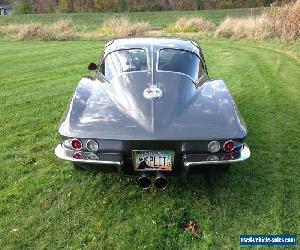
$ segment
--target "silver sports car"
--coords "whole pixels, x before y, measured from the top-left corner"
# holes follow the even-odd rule
[[[88,68],[94,76],[82,78],[77,87],[60,125],[59,132],[61,140],[54,151],[59,158],[72,162],[76,167],[92,166],[104,171],[116,171],[122,173],[139,175],[138,182],[142,188],[148,188],[151,184],[150,176],[154,175],[156,187],[164,189],[167,185],[167,175],[192,173],[203,165],[219,164],[223,166],[249,158],[251,152],[245,142],[247,131],[245,124],[224,81],[216,78],[209,78],[203,54],[198,44],[191,40],[172,38],[130,38],[113,40],[107,43],[99,64],[91,63]]]

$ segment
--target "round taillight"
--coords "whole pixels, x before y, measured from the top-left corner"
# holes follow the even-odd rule
[[[225,143],[223,147],[224,151],[229,152],[233,151],[235,149],[235,145],[234,141],[231,140],[226,142]]]
[[[82,142],[80,140],[76,139],[72,139],[71,144],[72,148],[76,150],[78,150],[82,149]]]
[[[208,145],[208,151],[212,153],[215,153],[219,151],[220,149],[220,143],[217,141],[211,141]]]
[[[78,159],[83,159],[83,157],[81,153],[80,152],[76,152],[73,154],[73,158]]]
[[[93,152],[97,151],[99,147],[97,142],[94,140],[88,140],[87,144],[86,145],[86,146],[89,151],[93,151]]]

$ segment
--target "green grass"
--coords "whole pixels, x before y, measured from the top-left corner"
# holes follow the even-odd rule
[[[35,15],[37,14],[27,15],[20,15],[4,16],[0,18],[0,25],[3,25],[11,23],[15,23],[38,22],[46,23],[53,22],[62,18],[69,18],[73,20],[76,26],[80,29],[86,29],[91,30],[99,27],[104,20],[112,16],[122,15],[128,16],[132,20],[145,21],[149,22],[153,26],[159,28],[163,28],[170,24],[174,23],[176,19],[182,16],[186,16],[190,17],[195,16],[201,16],[206,18],[212,21],[216,24],[219,24],[227,15],[233,16],[237,16],[254,15],[262,12],[262,8],[254,8],[252,9],[234,9],[214,10],[192,11],[175,11],[153,12],[136,12],[128,14],[106,13],[82,13],[60,14],[43,14]]]
[[[71,165],[54,157],[54,149],[59,140],[57,129],[61,116],[78,81],[87,73],[86,66],[91,61],[96,61],[104,44],[100,42],[84,41],[62,42],[0,42],[0,63],[1,67],[0,90],[0,132],[1,136],[0,149],[0,249],[56,248],[105,248],[134,249],[139,248],[162,249],[194,249],[226,246],[230,248],[239,247],[239,234],[280,233],[300,233],[300,207],[299,191],[300,181],[299,135],[300,105],[300,61],[298,57],[275,44],[269,47],[264,43],[255,44],[243,41],[209,39],[200,41],[207,61],[210,74],[220,76],[226,81],[247,124],[249,131],[248,142],[253,153],[249,160],[234,165],[229,173],[210,172],[185,179],[171,178],[169,187],[163,192],[153,188],[145,192],[137,187],[135,178],[109,174],[105,174],[74,170]],[[201,240],[181,230],[181,224],[189,220],[197,221],[205,234]],[[299,51],[299,44],[295,43],[292,48]]]

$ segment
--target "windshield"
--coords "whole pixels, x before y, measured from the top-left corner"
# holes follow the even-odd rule
[[[201,65],[201,61],[197,55],[191,52],[183,50],[175,49],[162,49],[159,51],[158,70],[165,71],[179,72],[187,75],[195,81],[203,74]]]
[[[126,72],[141,71],[148,70],[147,54],[145,50],[143,49],[129,49],[125,50],[121,50],[115,51],[107,55],[107,56],[101,66],[101,70],[104,75],[105,75],[106,79],[111,80],[114,76],[118,76],[122,73]]]

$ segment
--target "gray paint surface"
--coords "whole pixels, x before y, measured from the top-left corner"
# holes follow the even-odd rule
[[[200,56],[199,49],[190,40],[140,38],[138,39],[120,39],[113,42],[105,48],[104,56],[115,50],[126,48],[146,48],[150,56],[153,55],[151,59],[152,66],[148,71],[124,73],[116,77],[110,82],[83,78],[78,85],[66,114],[63,118],[59,131],[62,136],[71,137],[105,139],[128,140],[191,140],[234,139],[242,139],[246,137],[247,130],[228,89],[221,79],[209,80],[200,85],[195,84],[188,76],[174,72],[161,72],[156,70],[156,55],[158,50],[162,48],[177,48],[191,51]],[[162,97],[155,99],[146,99],[143,95],[143,91],[152,84],[157,85],[162,91]]]

